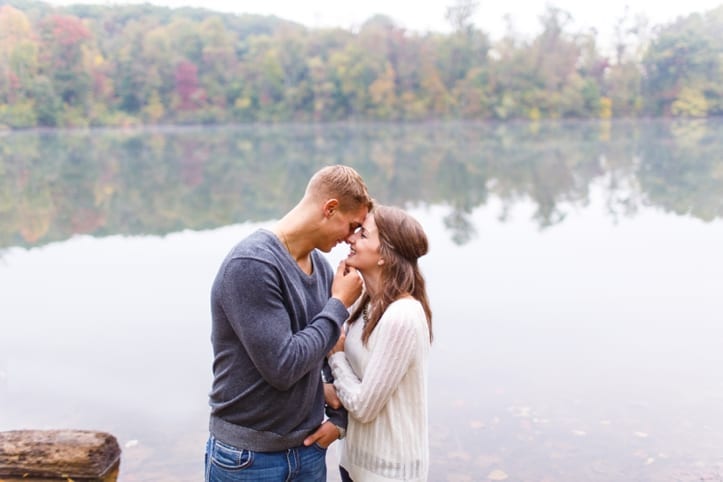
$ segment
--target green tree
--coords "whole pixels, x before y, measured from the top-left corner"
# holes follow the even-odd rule
[[[720,100],[723,96],[723,88],[720,81],[720,75],[723,70],[723,39],[720,34],[723,29],[723,6],[705,15],[696,14],[680,19],[661,30],[657,38],[652,42],[643,59],[643,64],[646,74],[644,81],[644,95],[647,112],[656,115],[673,115],[673,106],[678,100],[676,112],[682,114],[681,105],[690,104],[691,96],[702,95],[706,102],[695,102],[697,112],[704,108],[707,115],[709,99],[715,113],[719,113]],[[695,90],[700,94],[692,94]],[[678,99],[683,94],[684,99]]]

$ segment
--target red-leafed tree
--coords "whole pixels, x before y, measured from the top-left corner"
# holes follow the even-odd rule
[[[176,65],[175,76],[176,93],[178,101],[178,107],[182,110],[193,110],[203,105],[206,96],[204,91],[200,86],[198,78],[198,69],[195,64],[187,60],[183,60]]]
[[[91,92],[92,83],[90,74],[86,68],[84,55],[87,51],[92,36],[90,31],[79,18],[73,16],[59,15],[52,15],[43,21],[40,26],[43,44],[43,68],[47,70],[47,75],[52,81],[55,89],[66,104],[75,105],[85,105]]]

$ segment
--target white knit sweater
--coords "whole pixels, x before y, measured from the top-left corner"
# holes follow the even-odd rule
[[[426,317],[421,304],[416,299],[406,298],[393,302],[384,313],[365,346],[361,339],[363,320],[358,320],[349,327],[345,344],[345,351],[334,354],[330,359],[338,396],[350,414],[346,437],[342,442],[340,462],[355,482],[426,481],[429,467],[428,415],[427,392],[427,367],[430,343]]]

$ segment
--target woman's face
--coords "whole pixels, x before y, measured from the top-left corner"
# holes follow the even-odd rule
[[[364,273],[370,273],[381,268],[380,262],[380,241],[378,231],[375,222],[374,215],[370,213],[366,218],[360,229],[359,229],[349,237],[348,241],[350,245],[350,252],[346,260],[347,265],[355,268]]]

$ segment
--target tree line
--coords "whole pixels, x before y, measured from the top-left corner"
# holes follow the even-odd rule
[[[359,120],[414,121],[449,119],[501,120],[554,118],[706,117],[723,115],[723,6],[702,14],[693,14],[666,25],[650,26],[645,19],[624,14],[616,22],[613,48],[609,52],[599,46],[596,32],[572,32],[570,13],[549,5],[540,19],[541,32],[526,40],[511,30],[497,42],[470,23],[474,3],[462,1],[447,11],[452,33],[415,33],[406,31],[385,16],[373,16],[357,29],[312,29],[275,17],[227,14],[192,8],[173,9],[147,5],[109,6],[77,5],[57,8],[36,0],[0,1],[0,128],[103,126]]]

